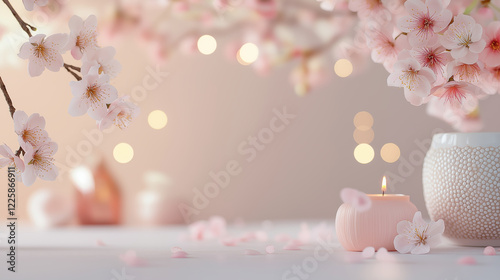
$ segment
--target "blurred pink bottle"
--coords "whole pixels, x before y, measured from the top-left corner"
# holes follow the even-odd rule
[[[121,223],[121,198],[119,188],[109,171],[103,159],[93,157],[87,165],[78,167],[71,171],[71,176],[74,184],[77,190],[77,216],[79,224],[86,225],[113,225]]]
[[[178,208],[178,206],[181,201],[172,193],[172,183],[170,178],[163,173],[150,171],[146,173],[145,176],[146,188],[140,191],[137,197],[138,199],[137,203],[138,203],[137,211],[141,224],[152,226],[175,224],[179,224],[183,223],[183,219]]]

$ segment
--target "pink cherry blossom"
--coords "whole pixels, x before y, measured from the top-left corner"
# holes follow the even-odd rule
[[[474,19],[470,16],[459,14],[454,19],[454,21],[444,33],[440,41],[443,46],[448,49],[451,49],[451,54],[453,58],[463,63],[472,64],[478,61],[479,54],[484,49],[486,44],[482,37],[482,29],[481,25],[476,23]]]
[[[425,3],[420,0],[407,0],[404,5],[409,15],[398,20],[397,25],[400,30],[408,34],[410,45],[415,46],[434,45],[438,40],[438,36],[437,34],[446,28],[452,19],[452,13],[444,7],[442,0],[426,0]]]
[[[371,19],[375,20],[379,22],[385,22],[391,20],[391,14],[386,8],[381,0],[351,0],[347,2],[349,6],[348,6],[351,11],[356,12],[361,19]]]
[[[481,130],[484,126],[479,114],[478,108],[475,108],[472,112],[468,112],[461,108],[457,108],[453,107],[447,102],[443,99],[438,98],[434,97],[429,102],[427,108],[427,113],[431,116],[435,117],[444,121],[450,124],[455,129],[462,132],[476,132]]]
[[[405,220],[398,223],[397,228],[398,235],[394,238],[394,245],[396,250],[401,253],[421,254],[425,254],[429,252],[431,248],[439,244],[441,240],[441,236],[445,228],[443,220],[439,220],[436,222],[431,221],[429,224],[423,220],[420,210],[414,214],[413,223]]]
[[[51,181],[55,180],[58,175],[58,169],[54,164],[54,160],[53,155],[58,151],[58,145],[54,142],[49,142],[44,144],[37,148],[35,148],[28,144],[22,146],[25,151],[24,159],[25,163],[25,170],[22,174],[23,182],[26,186],[32,185],[35,181],[37,177],[43,180]]]
[[[480,76],[480,84],[482,89],[488,94],[494,94],[498,92],[500,92],[500,66],[496,67],[486,67],[483,71]]]
[[[414,48],[410,52],[413,57],[424,67],[426,67],[432,70],[436,76],[436,81],[435,83],[439,84],[444,83],[447,79],[445,73],[446,65],[453,60],[449,52],[447,52],[445,48],[438,44],[432,46],[431,45],[427,46]]]
[[[114,58],[116,51],[114,47],[108,46],[110,47],[100,48],[96,49],[87,51],[83,56],[82,60],[82,64],[81,71],[84,76],[89,72],[90,68],[94,66],[98,66],[99,74],[107,74],[111,80],[112,79],[115,78],[121,70],[121,64],[116,60]]]
[[[452,76],[455,81],[461,81],[475,84],[479,82],[480,76],[483,69],[481,62],[471,64],[467,64],[455,61],[456,62],[449,63],[447,67],[448,78]]]
[[[23,0],[23,4],[24,4],[26,10],[31,11],[34,9],[35,4],[38,6],[45,6],[48,4],[49,0]]]
[[[407,58],[405,59],[401,59],[394,64],[394,72],[390,74],[387,80],[387,84],[390,86],[399,87],[403,87],[404,89],[405,98],[413,105],[418,106],[426,102],[426,98],[430,95],[431,85],[436,81],[436,77],[433,71],[427,67],[422,67],[418,61],[414,58]]]
[[[278,11],[278,5],[277,0],[250,0],[246,3],[248,3],[249,7],[253,9],[258,14],[264,18],[267,19],[271,19],[273,18],[277,15]]]
[[[109,107],[106,115],[102,119],[99,123],[99,128],[102,130],[109,128],[113,124],[121,129],[127,128],[131,123],[139,114],[139,107],[133,104],[128,101],[129,97],[125,96],[126,97],[119,98],[112,102]]]
[[[471,112],[477,107],[478,103],[478,98],[485,94],[479,87],[469,83],[465,82],[452,81],[443,85],[436,87],[432,89],[432,95],[444,100],[446,104],[447,102],[452,108],[459,109],[463,109],[467,112]]]
[[[385,26],[380,28],[376,28],[367,32],[368,38],[367,44],[371,50],[371,57],[374,62],[383,64],[387,71],[392,72],[394,63],[398,60],[398,53],[404,49],[409,47],[408,42],[406,36],[399,36],[396,41],[393,37],[393,31],[391,26]]]
[[[85,52],[92,50],[97,48],[97,19],[95,15],[90,15],[84,22],[82,18],[76,16],[72,16],[69,21],[70,34],[68,43],[65,48],[68,50],[71,50],[71,54],[75,59],[80,60]]]
[[[80,116],[86,113],[88,113],[90,117],[98,121],[102,120],[107,114],[107,104],[109,104],[116,100],[118,96],[116,88],[109,84],[109,76],[105,74],[98,75],[98,67],[92,67],[87,75],[83,77],[81,81],[74,81],[70,82],[70,85],[73,96],[69,108],[70,115],[75,116]]]
[[[483,51],[480,55],[480,59],[489,67],[495,67],[500,65],[500,21],[492,21],[487,27],[483,35],[483,39],[485,40],[486,46]]]
[[[15,131],[18,136],[18,140],[21,146],[28,144],[36,148],[50,141],[50,139],[45,129],[45,118],[36,113],[29,116],[23,111],[17,110],[16,111],[13,116],[14,123],[14,127]]]
[[[46,68],[51,71],[56,72],[63,66],[64,62],[61,54],[68,39],[67,34],[55,34],[48,37],[43,34],[38,34],[29,38],[29,42],[23,44],[18,55],[21,58],[28,59],[28,71],[30,76],[33,77],[41,75]]]
[[[371,199],[364,193],[355,189],[349,188],[343,188],[340,193],[340,196],[343,202],[352,206],[359,212],[363,212],[369,210],[371,207]]]
[[[4,157],[0,159],[0,168],[7,166],[11,167],[15,167],[18,179],[21,179],[20,174],[20,172],[24,172],[25,168],[24,161],[17,156],[15,154],[11,149],[11,148],[4,144],[0,146],[0,155]]]

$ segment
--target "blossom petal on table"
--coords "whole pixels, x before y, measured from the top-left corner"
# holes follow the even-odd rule
[[[344,259],[346,263],[353,264],[362,262],[363,258],[359,254],[355,254],[349,253],[344,255]]]
[[[107,245],[106,243],[101,240],[96,240],[96,245],[99,246],[103,247]]]
[[[496,255],[496,250],[492,246],[488,246],[484,248],[483,253],[483,254],[488,256],[492,256]]]
[[[373,247],[367,247],[363,249],[362,253],[362,257],[366,259],[372,258],[375,254],[375,248]]]
[[[237,241],[242,242],[250,242],[256,239],[256,235],[255,232],[246,232],[240,237],[239,237]]]
[[[127,265],[130,266],[143,266],[147,263],[146,262],[138,257],[135,251],[131,250],[128,251],[118,257]]]
[[[226,235],[227,229],[226,230],[227,225],[226,221],[223,217],[219,216],[212,216],[209,220],[208,222],[209,226],[209,230],[210,230],[214,237],[221,237]]]
[[[175,246],[177,247],[172,247],[171,250],[172,253],[176,253],[182,251],[182,248]]]
[[[457,263],[461,265],[476,265],[477,263],[476,259],[474,257],[470,256],[465,256],[459,259],[458,259]]]
[[[256,241],[265,242],[268,240],[268,235],[265,231],[259,230],[261,231],[256,231],[255,234],[255,238],[258,240]]]
[[[261,255],[261,253],[259,251],[251,249],[248,249],[244,251],[244,254],[247,255]]]
[[[393,262],[396,260],[394,256],[390,254],[386,248],[382,247],[381,248],[380,247],[375,255],[376,260],[384,262]]]
[[[226,239],[222,239],[221,242],[224,246],[236,246],[237,242],[237,240],[233,238],[224,238]]]
[[[275,251],[275,247],[272,245],[270,245],[266,247],[265,250],[267,254],[273,254]]]
[[[301,250],[301,248],[296,243],[292,242],[291,242],[287,244],[282,248],[285,250]]]
[[[188,256],[188,254],[184,251],[180,250],[182,251],[178,251],[171,254],[172,258],[187,258]]]
[[[275,236],[275,241],[280,242],[288,242],[293,238],[287,234],[279,234]]]

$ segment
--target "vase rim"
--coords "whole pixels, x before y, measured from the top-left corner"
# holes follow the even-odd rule
[[[432,146],[436,148],[442,148],[458,146],[459,147],[500,147],[500,132],[475,132],[473,133],[439,133],[434,135],[432,139]]]

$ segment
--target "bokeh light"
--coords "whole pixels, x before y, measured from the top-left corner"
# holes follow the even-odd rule
[[[357,161],[362,164],[366,164],[371,162],[374,158],[375,152],[374,154],[374,149],[368,144],[360,144],[355,148],[354,152],[354,156]]]
[[[374,131],[371,129],[365,130],[355,129],[354,134],[353,132],[353,137],[356,142],[356,143],[360,144],[364,143],[369,144],[373,141],[374,137]]]
[[[353,70],[353,66],[351,62],[349,60],[345,59],[340,59],[335,63],[334,68],[334,70],[337,75],[342,78],[347,77],[352,74]]]
[[[163,128],[167,125],[168,119],[167,115],[163,111],[159,110],[153,110],[148,116],[148,122],[151,127],[158,130]]]
[[[255,44],[251,43],[245,43],[239,50],[237,54],[237,58],[239,63],[243,65],[248,65],[256,61],[259,55],[259,50],[257,46]]]
[[[115,146],[115,147],[113,151],[113,155],[115,160],[120,163],[127,163],[131,161],[133,159],[134,155],[134,151],[131,145],[130,145],[126,143],[120,143]]]
[[[400,157],[400,150],[399,148],[396,144],[392,143],[386,143],[381,149],[381,156],[384,161],[388,163],[393,163],[397,161]]]
[[[361,111],[356,114],[354,118],[354,123],[355,127],[359,130],[369,130],[372,128],[374,121],[373,117],[372,116],[369,112],[363,111]]]
[[[198,40],[197,45],[198,49],[202,54],[209,55],[213,53],[216,50],[217,46],[217,42],[215,38],[209,35],[202,35]]]

